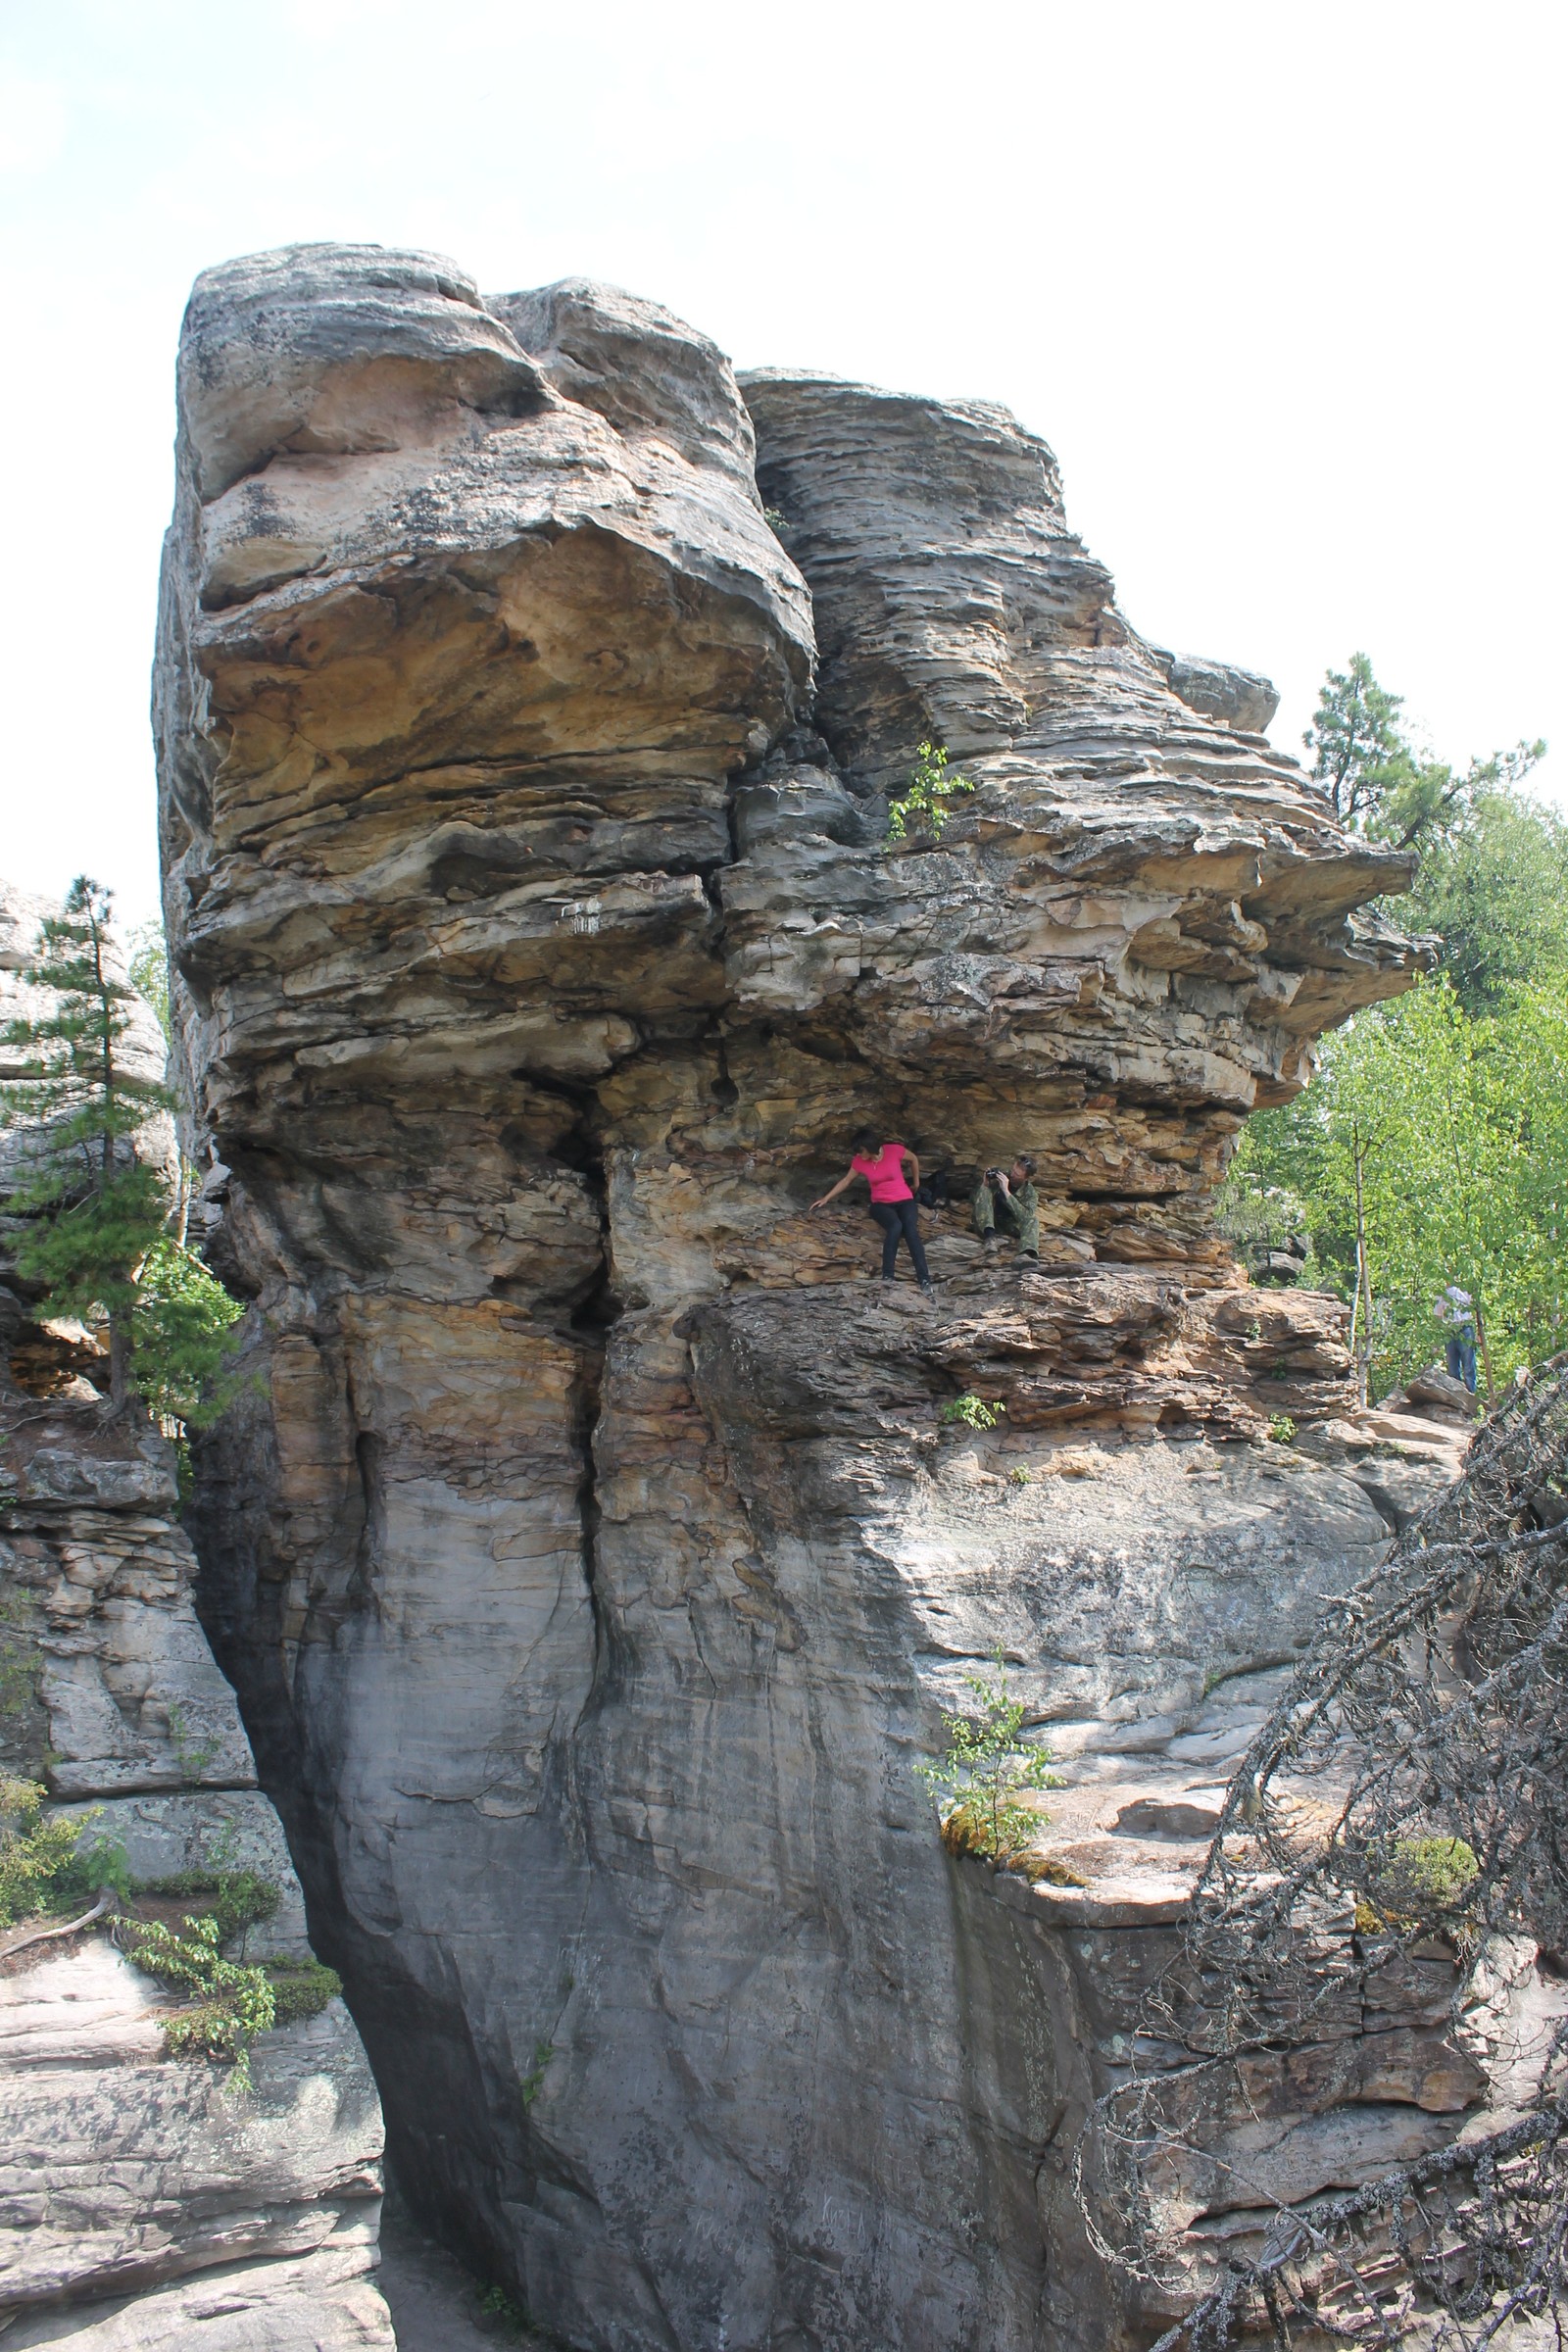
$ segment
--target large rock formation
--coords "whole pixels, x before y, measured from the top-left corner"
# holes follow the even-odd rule
[[[445,261],[370,248],[309,247],[231,264],[199,280],[182,339],[177,514],[168,543],[157,685],[168,910],[215,1258],[251,1298],[251,1390],[201,1456],[202,1603],[380,2081],[396,2165],[416,2204],[572,2342],[616,2348],[1110,2346],[1126,2336],[1069,2194],[1071,2129],[1118,2027],[1098,1977],[1141,1968],[1180,1890],[1150,1896],[1138,1803],[1199,1803],[1304,1640],[1320,1599],[1374,1562],[1423,1468],[1350,1430],[1343,1313],[1331,1299],[1251,1292],[1211,1232],[1210,1198],[1244,1115],[1301,1085],[1323,1027],[1406,983],[1414,952],[1358,908],[1404,879],[1402,860],[1343,834],[1300,770],[1242,725],[1267,710],[1263,682],[1145,646],[1065,522],[1054,461],[1004,412],[767,371],[742,387],[712,345],[650,304],[580,282],[487,301]],[[913,1770],[963,1672],[998,1648],[1074,1775],[1086,1869],[1115,1881],[1123,1811],[1145,1892],[1056,1899],[945,1855]],[[962,1183],[995,1157],[1034,1152],[1046,1230],[1040,1270],[985,1259],[956,1214],[936,1222],[937,1302],[873,1283],[875,1234],[858,1214],[808,1209],[869,1118]],[[887,797],[933,739],[967,778],[940,837],[886,844]],[[1345,2074],[1324,2081],[1326,2178],[1379,2159]],[[1221,2165],[1191,2208],[1200,2231],[1238,2202]],[[960,1394],[1005,1408],[989,1434],[942,1422]],[[1421,2113],[1429,2052],[1377,2093]]]

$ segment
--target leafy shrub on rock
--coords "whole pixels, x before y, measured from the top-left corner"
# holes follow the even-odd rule
[[[956,1397],[948,1399],[941,1407],[939,1418],[943,1426],[960,1426],[983,1431],[996,1428],[1003,1407],[990,1405],[975,1394],[966,1393]]]
[[[1009,1693],[1003,1651],[996,1652],[997,1681],[975,1673],[962,1678],[977,1703],[974,1715],[943,1714],[949,1744],[947,1755],[918,1764],[915,1769],[936,1800],[944,1842],[952,1852],[976,1854],[997,1864],[1032,1839],[1049,1815],[1019,1800],[1028,1792],[1066,1785],[1050,1770],[1052,1751],[1043,1743],[1025,1743],[1020,1737],[1026,1708]]]
[[[211,1903],[203,1906],[203,1914],[217,1922],[220,1942],[225,1942],[245,1929],[274,1916],[280,1904],[281,1889],[253,1870],[225,1871],[197,1868],[139,1883],[136,1891],[155,1896],[198,1898],[211,1895]]]
[[[336,1972],[312,1956],[297,1958],[273,1956],[262,1963],[272,1988],[276,2026],[283,2027],[316,2016],[343,1991],[341,1980]]]
[[[973,792],[974,782],[956,771],[949,772],[947,748],[923,740],[917,747],[916,760],[906,795],[890,803],[886,838],[888,846],[902,845],[907,838],[911,823],[925,830],[933,841],[940,839],[946,817],[945,802],[956,792]]]
[[[100,1807],[81,1815],[41,1818],[47,1792],[42,1784],[0,1777],[0,1929],[36,1914],[53,1914],[89,1905],[106,1886],[123,1894],[127,1884],[123,1848],[115,1840],[100,1837],[84,1840],[83,1835],[100,1817]]]
[[[188,1915],[181,1936],[160,1921],[136,1926],[127,1934],[126,1950],[136,1966],[172,1987],[195,1997],[195,2006],[180,2011],[164,2022],[165,2050],[172,2056],[202,2055],[233,2064],[233,2088],[246,2090],[250,2084],[249,2051],[257,2035],[271,2029],[276,2021],[275,1995],[269,1976],[261,1967],[224,1960],[220,1951],[221,1935],[216,1917]]]

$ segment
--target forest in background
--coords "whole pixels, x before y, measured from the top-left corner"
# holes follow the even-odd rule
[[[1458,769],[1419,751],[1403,728],[1401,700],[1379,685],[1366,655],[1355,655],[1345,672],[1330,671],[1305,744],[1339,818],[1360,835],[1418,854],[1414,888],[1381,908],[1402,930],[1435,935],[1438,968],[1401,997],[1362,1011],[1322,1040],[1320,1072],[1296,1101],[1249,1119],[1219,1200],[1223,1230],[1255,1251],[1304,1233],[1310,1248],[1298,1281],[1353,1301],[1355,1341],[1369,1394],[1376,1398],[1445,1353],[1434,1299],[1451,1283],[1471,1293],[1478,1312],[1482,1397],[1566,1346],[1564,1229],[1568,1175],[1568,823],[1529,794],[1528,780],[1545,746],[1529,742]]]

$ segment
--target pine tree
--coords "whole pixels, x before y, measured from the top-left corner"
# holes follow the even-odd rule
[[[135,991],[116,974],[110,927],[112,893],[85,876],[73,883],[63,913],[44,919],[33,956],[21,971],[23,981],[50,995],[49,1009],[9,1023],[5,1042],[24,1055],[25,1075],[3,1086],[7,1124],[26,1124],[26,1175],[7,1205],[23,1222],[14,1247],[18,1271],[42,1289],[49,1311],[58,1315],[102,1312],[109,1319],[111,1400],[121,1410],[128,1400],[139,1270],[159,1238],[168,1209],[160,1175],[137,1158],[133,1140],[152,1115],[173,1107],[168,1089],[128,1068],[124,1049]]]
[[[1403,699],[1380,687],[1365,653],[1352,654],[1347,672],[1328,672],[1313,720],[1302,740],[1313,755],[1312,775],[1326,787],[1335,816],[1347,826],[1359,827],[1376,814],[1391,792],[1408,781],[1416,764],[1397,724]]]
[[[1348,828],[1401,849],[1418,848],[1424,853],[1446,842],[1488,807],[1510,801],[1546,751],[1544,741],[1521,742],[1511,750],[1472,760],[1464,770],[1419,753],[1400,729],[1403,699],[1379,685],[1367,655],[1355,653],[1345,672],[1328,671],[1313,720],[1302,740],[1313,756],[1312,776],[1325,787],[1335,816]]]

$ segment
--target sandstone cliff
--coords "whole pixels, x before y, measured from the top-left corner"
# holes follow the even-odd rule
[[[0,1927],[0,2331],[9,2347],[71,2342],[102,2352],[201,2344],[209,2352],[391,2352],[392,2330],[373,2283],[382,2134],[376,2094],[358,2035],[340,1999],[260,2037],[252,2057],[253,2090],[240,2096],[223,2066],[166,2055],[163,2030],[175,1996],[125,1955],[125,1921],[94,1919],[87,1905],[74,1934],[57,1918]],[[148,1424],[113,1419],[86,1373],[106,1377],[91,1339],[34,1321],[36,1302],[5,1259],[0,1239],[0,1782],[45,1783],[61,1816],[118,1846],[134,1884],[250,1872],[268,1885],[277,1908],[251,1948],[298,1962],[310,1956],[302,1897],[275,1809],[260,1791],[249,1741],[191,1604],[195,1560],[178,1519],[173,1452]],[[15,978],[44,906],[0,889],[0,1020],[40,1010]],[[146,1076],[162,1075],[164,1042],[149,1007],[134,1004],[125,1057]],[[0,1187],[27,1157],[24,1125],[0,1135]],[[172,1134],[161,1118],[137,1138],[144,1152],[172,1156]],[[205,1906],[195,1891],[161,1906],[171,1923]]]
[[[167,899],[191,1113],[216,1161],[205,1200],[215,1259],[250,1298],[251,1392],[201,1452],[201,1603],[381,2084],[395,2164],[418,2208],[573,2343],[629,2347],[1110,2347],[1148,2324],[1091,2253],[1068,2184],[1076,2121],[1116,2057],[1122,1998],[1182,1902],[1188,1838],[1327,1593],[1369,1567],[1445,1449],[1423,1432],[1352,1428],[1343,1312],[1332,1300],[1250,1290],[1211,1232],[1210,1199],[1242,1118],[1301,1085],[1323,1027],[1406,983],[1415,952],[1363,910],[1407,869],[1334,826],[1314,787],[1261,737],[1266,683],[1145,645],[1065,521],[1054,460],[1006,414],[768,370],[740,384],[712,345],[654,306],[582,282],[487,300],[446,261],[371,248],[309,247],[229,264],[199,280],[181,342],[177,506],[166,561],[157,682]],[[912,1769],[965,1670],[1000,1647],[1074,1778],[1058,1826],[1080,1886],[1029,1886],[945,1855]],[[867,1117],[904,1136],[954,1183],[1021,1148],[1040,1162],[1042,1266],[984,1258],[956,1210],[935,1221],[936,1302],[878,1283],[864,1216],[808,1207]],[[1463,2116],[1487,2083],[1427,2047],[1279,2092],[1288,2194],[1352,2177]],[[944,743],[969,782],[941,835],[888,847],[885,810],[922,740]],[[1256,2197],[1221,2160],[1190,2195],[1197,2262]],[[990,1400],[993,1430],[954,1435],[940,1408],[964,1394]]]

